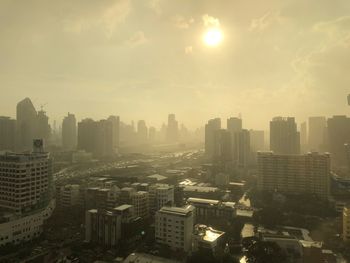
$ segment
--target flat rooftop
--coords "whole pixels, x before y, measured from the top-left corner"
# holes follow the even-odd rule
[[[160,213],[173,214],[182,215],[186,215],[191,212],[195,210],[195,207],[191,205],[188,205],[184,207],[174,207],[166,206],[162,207],[159,211]]]

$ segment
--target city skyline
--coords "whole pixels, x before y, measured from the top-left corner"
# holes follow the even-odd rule
[[[346,40],[350,30],[348,26],[350,6],[346,0],[340,0],[333,3],[323,0],[306,4],[301,1],[265,1],[259,4],[239,1],[191,1],[184,9],[180,3],[152,0],[140,3],[132,0],[85,2],[73,1],[22,3],[4,0],[0,4],[1,21],[0,62],[0,84],[7,94],[0,105],[0,111],[7,116],[15,116],[12,105],[26,95],[32,97],[36,107],[46,103],[45,109],[53,119],[61,120],[67,111],[74,112],[78,119],[89,117],[100,119],[110,114],[123,116],[125,120],[152,120],[152,125],[160,126],[167,113],[173,112],[191,129],[216,116],[231,117],[241,113],[249,126],[256,129],[265,129],[270,118],[278,115],[295,117],[298,121],[304,121],[309,116],[324,116],[337,115],[348,111],[344,98],[349,91],[346,71],[349,52]],[[213,46],[203,41],[203,34],[212,26],[219,27],[222,33],[219,45]],[[181,108],[177,103],[181,99]],[[66,110],[62,111],[62,102]]]

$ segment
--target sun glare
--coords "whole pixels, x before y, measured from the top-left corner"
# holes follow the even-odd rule
[[[223,35],[222,37],[222,32],[217,28],[212,28],[205,32],[203,39],[205,44],[209,46],[215,46],[219,45],[222,41]]]

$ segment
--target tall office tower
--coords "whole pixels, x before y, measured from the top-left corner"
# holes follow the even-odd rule
[[[110,116],[107,120],[111,122],[112,123],[113,135],[113,147],[116,153],[120,145],[120,117],[118,116]]]
[[[328,154],[310,153],[302,155],[295,155],[275,154],[271,152],[260,152],[258,155],[258,189],[268,191],[278,191],[289,194],[314,194],[322,198],[327,199],[329,192],[330,168],[330,155]]]
[[[324,144],[325,144],[324,140],[325,136],[325,131],[327,124],[326,118],[324,117],[310,117],[309,120],[309,133],[308,140],[309,150],[314,151],[322,151],[324,148]]]
[[[227,162],[232,161],[232,137],[230,132],[224,129],[219,129],[221,130],[215,130],[214,135],[214,152],[213,157],[215,161],[223,163]]]
[[[15,150],[15,146],[16,126],[16,121],[8,117],[4,117],[0,116],[0,151],[6,150],[9,151],[13,151]]]
[[[139,120],[137,124],[137,136],[140,143],[144,143],[147,142],[148,136],[148,129],[144,120]]]
[[[154,143],[156,140],[156,128],[154,127],[150,127],[149,130],[148,136],[148,140],[152,143]]]
[[[37,138],[36,137],[37,121],[37,113],[30,99],[26,98],[17,104],[16,114],[17,122],[17,146],[19,150],[27,150],[27,151],[31,150],[33,139]]]
[[[40,139],[42,139],[46,142],[48,142],[50,138],[51,133],[51,129],[49,123],[49,119],[45,111],[41,110],[39,110],[37,116],[37,122],[36,137]]]
[[[62,126],[62,145],[64,149],[68,150],[72,150],[76,149],[77,145],[77,128],[75,115],[73,114],[68,113],[68,115],[63,119]]]
[[[344,166],[347,164],[346,159],[346,155],[344,147],[344,144],[350,143],[350,118],[343,116],[334,116],[328,119],[327,123],[328,141],[329,150],[332,155],[332,165],[339,166]]]
[[[191,205],[184,207],[173,207],[167,206],[163,207],[156,213],[155,222],[155,234],[156,242],[162,244],[169,246],[173,250],[181,250],[187,252],[191,250],[192,242],[192,236],[194,224],[194,214],[195,208]]]
[[[78,149],[80,150],[84,150],[87,152],[93,153],[96,152],[96,147],[97,127],[97,122],[91,119],[83,119],[82,121],[78,123]]]
[[[101,120],[97,122],[97,132],[96,145],[95,156],[100,157],[105,157],[112,156],[115,152],[113,143],[114,145],[113,134],[113,123],[107,120]]]
[[[78,150],[84,150],[91,153],[96,157],[106,157],[114,155],[113,140],[113,123],[107,120],[94,121],[91,119],[85,119],[78,123]]]
[[[128,124],[121,122],[120,123],[120,144],[126,145],[130,144],[134,144],[136,140],[136,136],[135,131],[133,125]]]
[[[270,123],[270,150],[277,154],[300,154],[300,135],[297,130],[297,126],[293,117],[289,117],[285,118],[281,117],[275,117]]]
[[[242,119],[236,117],[232,117],[228,119],[227,120],[227,130],[231,132],[231,133],[238,132],[242,130]]]
[[[52,172],[52,160],[47,152],[43,151],[43,140],[34,140],[33,153],[25,153],[21,154],[13,153],[6,153],[0,156],[0,211],[6,211],[6,213],[0,213],[0,246],[9,243],[17,244],[21,242],[30,240],[39,236],[43,229],[43,221],[50,216],[54,208]]]
[[[221,120],[220,118],[216,118],[208,121],[208,122],[205,126],[205,152],[207,156],[212,157],[213,157],[215,149],[215,133],[216,131],[221,129]]]
[[[265,150],[265,132],[262,130],[249,130],[250,138],[250,143],[251,151],[254,152],[261,151]]]
[[[175,118],[175,114],[169,114],[168,117],[167,135],[167,141],[170,142],[177,142],[178,140],[178,123]]]
[[[235,164],[239,167],[245,168],[246,167],[250,164],[251,156],[250,135],[249,131],[245,129],[242,130],[234,133],[233,136],[233,160]]]
[[[300,126],[300,144],[301,152],[305,153],[306,152],[308,151],[308,147],[307,130],[307,124],[306,122],[302,122]]]

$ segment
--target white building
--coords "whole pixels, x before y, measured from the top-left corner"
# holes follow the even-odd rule
[[[174,202],[174,186],[166,184],[156,184],[149,187],[149,208],[151,212],[155,212],[162,208],[164,206],[168,204],[173,204]]]
[[[170,247],[171,249],[184,251],[186,252],[191,250],[192,242],[192,235],[194,223],[194,213],[195,207],[190,205],[181,208],[177,207],[164,206],[156,213],[155,220],[155,236],[158,243],[166,245]]]
[[[4,245],[8,243],[18,243],[31,240],[41,234],[44,220],[50,216],[55,206],[55,202],[52,196],[52,160],[49,155],[43,151],[43,145],[42,140],[34,140],[34,152],[21,154],[7,153],[0,155],[0,211],[2,212],[0,215],[0,230],[0,245]]]

